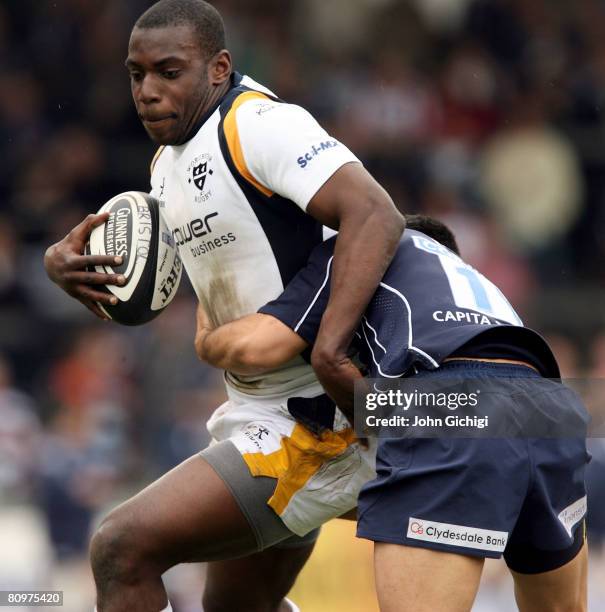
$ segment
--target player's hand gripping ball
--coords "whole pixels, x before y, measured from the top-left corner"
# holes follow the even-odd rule
[[[173,237],[163,218],[158,201],[146,193],[130,191],[115,196],[102,206],[98,213],[110,212],[109,220],[93,230],[86,248],[86,254],[99,255],[122,256],[122,264],[113,266],[95,266],[95,271],[100,273],[121,274],[127,279],[123,286],[101,285],[100,289],[116,296],[119,302],[113,306],[97,304],[112,320],[124,325],[140,325],[158,316],[171,301],[176,293],[181,278],[182,264]]]

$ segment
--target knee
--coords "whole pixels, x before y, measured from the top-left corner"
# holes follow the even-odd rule
[[[90,548],[90,559],[95,581],[99,584],[104,584],[113,581],[129,584],[137,582],[146,568],[144,559],[140,549],[141,543],[137,537],[136,532],[126,521],[118,515],[110,514],[103,521],[91,539]]]

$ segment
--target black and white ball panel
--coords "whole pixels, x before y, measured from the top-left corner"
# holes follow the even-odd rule
[[[117,195],[101,207],[98,213],[109,212],[110,216],[106,223],[94,229],[91,234],[87,251],[94,255],[122,256],[123,260],[119,266],[95,266],[96,272],[125,275],[125,286],[101,286],[103,290],[116,296],[119,300],[116,306],[99,305],[110,318],[124,325],[138,325],[153,319],[168,305],[176,293],[182,273],[182,264],[173,237],[164,220],[157,201],[146,193],[131,191]]]

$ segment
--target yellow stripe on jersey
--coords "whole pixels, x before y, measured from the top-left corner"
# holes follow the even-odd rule
[[[157,161],[160,156],[164,150],[166,146],[160,146],[154,155],[150,165],[150,173],[152,176]]]
[[[267,502],[280,516],[285,509],[296,492],[302,489],[312,476],[317,473],[326,461],[344,453],[348,446],[356,440],[354,432],[351,427],[339,432],[327,430],[317,437],[300,424],[296,424],[292,432],[291,436],[282,438],[280,449],[267,455],[261,453],[244,453],[243,458],[253,476],[264,476],[276,478],[278,482],[273,495]]]
[[[242,104],[252,99],[271,99],[263,93],[252,91],[243,93],[236,98],[232,106],[226,115],[224,121],[224,131],[227,144],[233,161],[239,173],[250,183],[260,191],[267,196],[272,196],[273,192],[256,180],[247,167],[240,142],[236,118],[236,111]]]

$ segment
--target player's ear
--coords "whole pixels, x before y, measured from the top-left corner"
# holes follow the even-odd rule
[[[221,50],[211,58],[208,65],[210,82],[212,86],[218,86],[224,83],[231,76],[232,70],[232,62],[230,53],[226,50]]]

